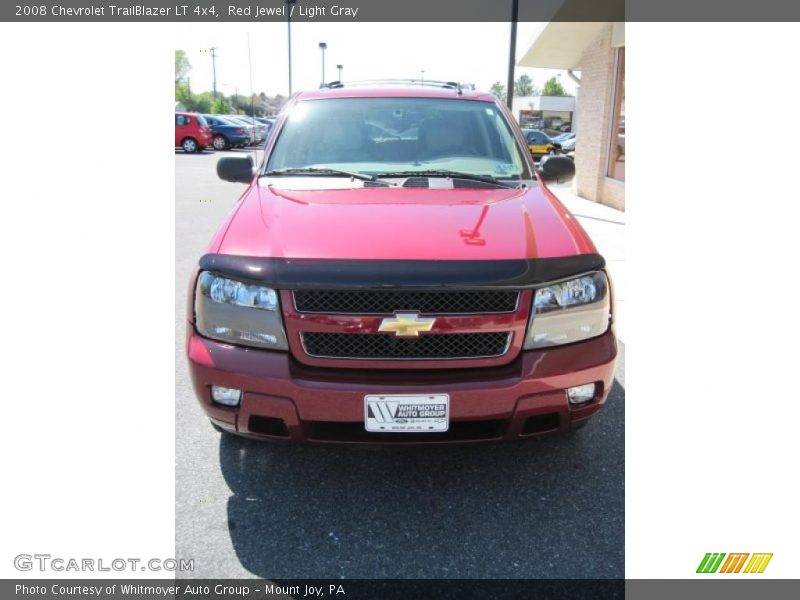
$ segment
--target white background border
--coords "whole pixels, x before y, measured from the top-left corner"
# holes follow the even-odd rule
[[[627,260],[626,564],[628,577],[691,577],[704,552],[772,552],[776,555],[763,577],[794,577],[798,563],[798,391],[795,387],[799,338],[797,269],[799,138],[796,60],[800,53],[797,24],[627,24]],[[16,577],[12,557],[23,552],[82,557],[171,557],[174,553],[174,158],[166,140],[172,135],[174,26],[141,24],[1,24],[0,112],[4,117],[0,212],[3,286],[1,291],[3,389],[1,577]]]

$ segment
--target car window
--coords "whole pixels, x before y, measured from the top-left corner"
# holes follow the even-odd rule
[[[207,126],[207,123],[205,119],[202,115],[198,115],[197,120],[199,125],[203,126]]]
[[[367,173],[444,170],[503,178],[530,178],[528,167],[504,114],[491,102],[441,98],[380,97],[376,98],[341,98],[300,101],[290,110],[268,162],[267,170],[292,168],[323,167],[352,170]]]
[[[176,120],[176,125],[180,126],[185,125],[186,121],[184,115],[176,115],[175,122]]]
[[[529,134],[530,136],[528,140],[530,144],[535,144],[540,145],[550,143],[546,136],[542,132],[534,131]]]

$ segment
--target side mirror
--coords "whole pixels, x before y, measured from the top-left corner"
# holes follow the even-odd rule
[[[250,183],[254,174],[254,164],[251,156],[224,157],[220,159],[217,164],[217,175],[223,180],[236,183]]]
[[[575,175],[575,165],[573,160],[565,156],[551,155],[547,155],[541,158],[538,173],[542,180],[546,182],[566,182],[572,180]]]

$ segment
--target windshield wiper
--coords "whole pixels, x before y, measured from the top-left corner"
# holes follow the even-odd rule
[[[379,177],[444,177],[448,178],[482,182],[500,187],[510,188],[515,186],[510,186],[502,182],[498,179],[489,175],[481,175],[448,170],[441,170],[437,169],[433,170],[405,171],[380,173]]]
[[[353,172],[323,167],[303,167],[301,168],[286,168],[268,171],[263,174],[263,176],[300,175],[317,175],[340,176],[344,176],[363,181],[367,181],[388,186],[393,185],[388,182],[379,180],[376,176],[358,172]]]

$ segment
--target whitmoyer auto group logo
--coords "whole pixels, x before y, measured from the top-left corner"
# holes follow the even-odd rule
[[[368,404],[369,417],[374,419],[379,422],[392,423],[397,422],[401,423],[405,420],[412,419],[444,419],[446,415],[446,404],[427,404],[423,405],[403,403],[399,401],[383,400],[370,400]]]

